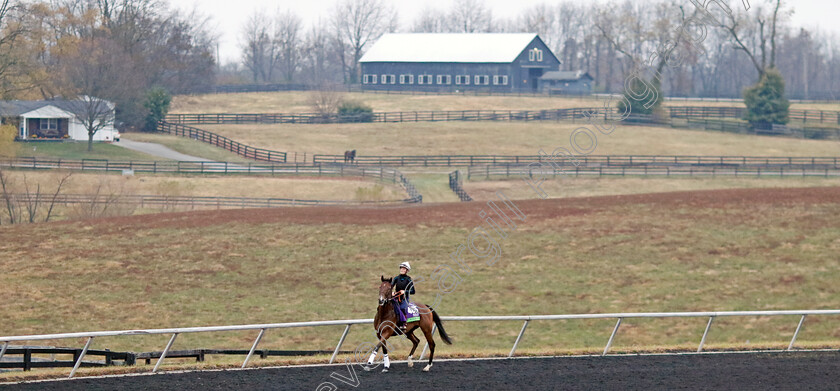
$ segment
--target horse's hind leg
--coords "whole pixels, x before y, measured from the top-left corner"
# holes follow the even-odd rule
[[[435,344],[433,336],[431,329],[427,330],[424,329],[424,334],[428,344],[430,353],[428,365],[423,369],[424,372],[428,372],[432,366],[435,348]]]
[[[413,362],[413,355],[415,352],[417,348],[420,341],[418,337],[413,334],[413,329],[405,335],[409,338],[408,339],[413,343],[413,346],[408,356],[408,367],[413,367],[414,363]]]

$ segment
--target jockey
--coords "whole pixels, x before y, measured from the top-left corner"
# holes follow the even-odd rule
[[[395,303],[395,309],[397,313],[398,320],[397,324],[401,331],[405,331],[405,312],[408,307],[410,295],[415,293],[414,285],[411,277],[406,274],[411,268],[409,262],[404,262],[399,265],[400,274],[394,277],[391,282],[395,290],[397,303]]]

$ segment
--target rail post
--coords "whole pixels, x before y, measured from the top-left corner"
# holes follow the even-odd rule
[[[264,328],[260,330],[260,331],[242,365],[241,368],[245,368],[256,349],[258,345],[265,333],[266,329]]]
[[[174,333],[170,339],[161,355],[158,360],[154,368],[153,369],[152,373],[156,373],[158,369],[164,360],[166,356],[173,344],[175,340],[178,335],[178,333]]]
[[[793,349],[794,344],[796,340],[807,315],[802,315],[794,334],[789,345],[787,349],[789,351]]]
[[[508,356],[509,358],[513,356],[518,345],[530,321],[531,320],[526,320],[523,325],[521,330],[517,337],[513,346]]]
[[[75,374],[78,369],[81,365],[82,361],[88,350],[94,337],[89,337],[84,347],[74,365],[74,366],[69,375],[68,378],[72,378]]]
[[[700,342],[699,346],[697,350],[698,353],[702,351],[707,338],[708,333],[715,317],[711,315],[708,322],[703,335]]]
[[[350,324],[347,324],[343,333],[330,359],[329,363],[332,364],[334,361],[340,349],[343,344],[351,326]]]
[[[602,354],[602,356],[605,356],[608,352],[613,342],[622,321],[622,318],[619,317],[614,328]]]
[[[6,352],[9,345],[9,344],[8,340],[6,343],[5,341],[1,350],[0,348],[0,360],[5,355],[5,351]]]

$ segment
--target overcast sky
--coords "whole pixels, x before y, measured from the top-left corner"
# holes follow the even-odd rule
[[[307,26],[322,17],[326,19],[337,0],[169,0],[176,6],[188,11],[195,9],[212,18],[211,24],[216,28],[219,39],[222,62],[226,63],[239,60],[240,54],[239,46],[241,26],[251,13],[258,9],[272,14],[277,9],[291,9],[302,17]],[[793,24],[804,26],[819,26],[820,30],[840,34],[840,2],[833,0],[791,0],[794,9]],[[385,0],[395,6],[399,12],[401,26],[410,26],[418,12],[427,6],[440,9],[449,9],[454,0],[427,0],[423,1]],[[493,15],[507,17],[519,14],[523,9],[542,3],[551,4],[556,2],[542,0],[485,0],[486,4],[492,9]],[[742,5],[736,0],[727,1],[732,7]],[[750,0],[751,4],[755,5],[767,0]],[[604,2],[621,0],[600,0]],[[591,4],[593,0],[584,1]],[[689,0],[684,1],[689,5]]]

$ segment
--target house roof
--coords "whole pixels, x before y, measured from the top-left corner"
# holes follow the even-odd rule
[[[394,33],[383,35],[367,52],[359,62],[428,62],[451,63],[509,63],[514,61],[538,35],[533,33],[478,33],[474,34],[460,33]]]
[[[32,101],[0,101],[0,116],[5,117],[18,117],[23,115],[46,107],[51,106],[68,113],[75,113],[84,112],[86,108],[83,100],[87,98],[85,96],[78,100],[67,100],[63,99]],[[107,102],[109,107],[114,108],[113,103]]]
[[[576,81],[581,79],[585,77],[591,80],[594,80],[588,73],[580,71],[552,71],[544,73],[541,79],[546,80],[571,81]]]

